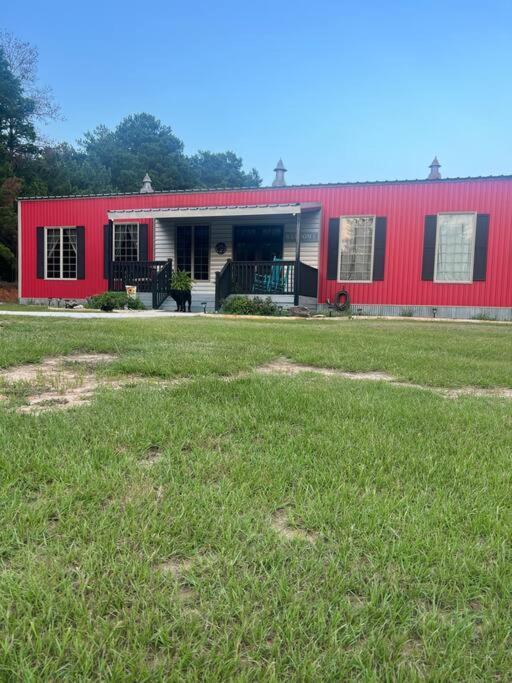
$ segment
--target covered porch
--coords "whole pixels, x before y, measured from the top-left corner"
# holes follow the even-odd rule
[[[285,308],[294,305],[316,307],[320,232],[320,205],[315,203],[294,203],[238,206],[190,207],[118,211],[109,211],[109,219],[114,224],[132,225],[152,221],[152,261],[137,261],[137,266],[113,262],[111,270],[117,272],[117,281],[127,284],[126,279],[134,268],[147,272],[145,281],[139,272],[139,282],[143,290],[147,290],[145,304],[172,310],[175,304],[166,291],[154,296],[154,287],[162,289],[165,280],[169,281],[172,269],[187,271],[193,279],[192,310],[219,310],[224,300],[235,294],[268,297]]]

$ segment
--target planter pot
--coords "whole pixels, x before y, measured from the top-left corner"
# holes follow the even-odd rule
[[[188,313],[191,309],[191,291],[171,289],[169,293],[172,298],[176,301],[177,306],[176,310],[182,312],[186,312],[186,305],[188,305]]]

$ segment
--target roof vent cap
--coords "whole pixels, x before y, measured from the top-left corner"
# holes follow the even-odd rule
[[[274,170],[275,174],[275,178],[272,184],[273,187],[282,187],[286,186],[286,181],[284,175],[287,171],[281,158],[279,160]]]
[[[442,178],[441,173],[440,175],[439,169],[441,166],[437,158],[437,156],[435,156],[432,162],[429,167],[430,168],[430,172],[427,178],[427,179],[432,180],[437,180]]]
[[[151,179],[148,173],[146,173],[143,179],[143,182],[140,191],[140,193],[153,193],[154,191]]]

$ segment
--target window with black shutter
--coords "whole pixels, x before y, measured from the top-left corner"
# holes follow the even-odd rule
[[[350,282],[363,283],[384,280],[387,227],[387,219],[383,217],[358,215],[356,216],[342,216],[338,219],[331,219],[329,223],[327,266],[327,279],[336,279],[341,282]]]

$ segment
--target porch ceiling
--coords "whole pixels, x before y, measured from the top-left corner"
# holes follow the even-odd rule
[[[312,202],[304,202],[302,203],[272,204],[196,207],[183,207],[140,209],[112,210],[107,212],[109,220],[156,218],[173,218],[177,219],[196,218],[234,217],[251,216],[294,215],[309,211],[320,210],[321,204]]]

